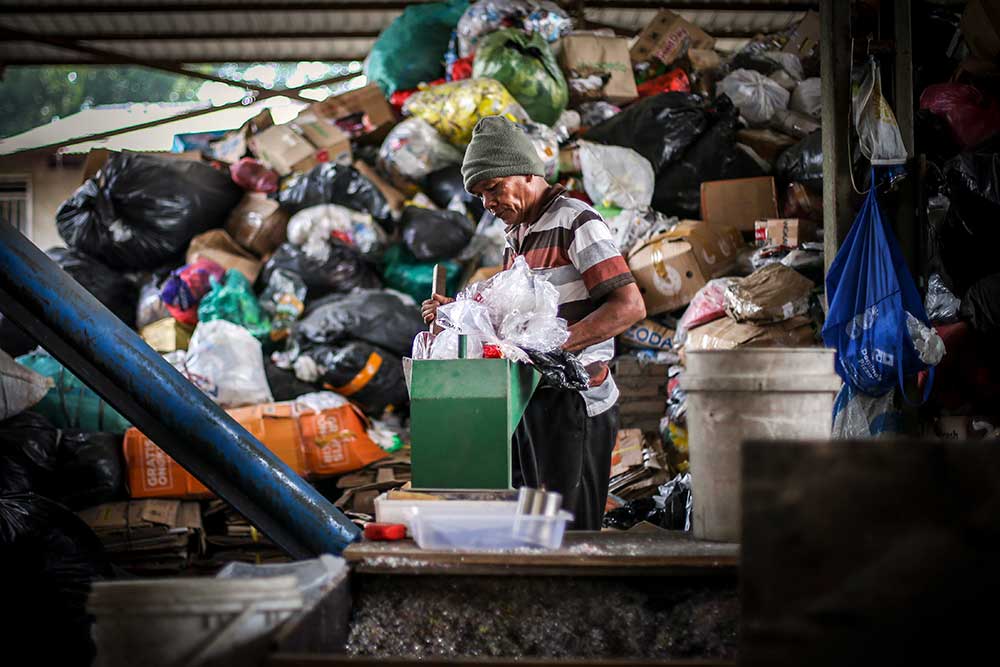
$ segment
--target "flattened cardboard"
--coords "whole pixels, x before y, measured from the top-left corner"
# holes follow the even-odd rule
[[[355,113],[362,112],[368,117],[369,122],[375,129],[375,133],[396,122],[396,117],[380,88],[373,83],[361,88],[330,97],[313,105],[311,109],[319,115],[336,120]]]
[[[237,270],[244,274],[251,284],[255,282],[263,264],[261,260],[243,248],[223,229],[214,229],[192,238],[186,256],[187,263],[191,263],[202,257],[213,260],[224,268]]]
[[[622,341],[634,347],[656,350],[673,350],[675,331],[664,326],[650,319],[644,319],[631,327],[619,336]]]
[[[673,12],[664,9],[659,11],[653,19],[640,34],[630,51],[632,62],[642,62],[656,59],[668,65],[685,56],[689,49],[714,49],[715,40],[699,28]]]
[[[750,178],[703,182],[701,186],[701,208],[703,220],[714,227],[733,227],[741,232],[754,233],[756,220],[778,218],[779,212],[774,177],[767,176]]]
[[[623,429],[618,432],[615,446],[612,453],[612,466],[610,472],[610,479],[625,473],[634,467],[643,466],[643,449],[645,445],[645,439],[640,429]]]
[[[784,150],[796,144],[799,140],[786,134],[770,129],[758,129],[743,129],[738,131],[736,137],[738,142],[747,146],[752,149],[762,158],[768,162],[773,164]]]
[[[597,75],[605,79],[605,83],[601,91],[595,91],[593,98],[605,100],[613,104],[622,104],[637,99],[638,93],[632,69],[632,63],[626,38],[581,33],[565,36],[561,42],[560,63],[568,78],[580,78]]]
[[[753,347],[808,347],[816,345],[811,318],[800,316],[779,323],[762,325],[750,324],[740,324],[727,317],[708,323],[690,330],[685,345],[685,351],[704,350],[723,350]]]

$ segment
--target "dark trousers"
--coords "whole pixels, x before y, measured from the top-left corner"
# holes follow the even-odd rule
[[[577,530],[600,530],[608,491],[612,451],[615,444],[619,421],[617,405],[598,416],[588,418],[584,399],[577,391],[540,386],[529,403],[513,438],[512,454],[514,487],[526,486],[559,492],[563,497],[563,507],[575,516],[569,528]]]

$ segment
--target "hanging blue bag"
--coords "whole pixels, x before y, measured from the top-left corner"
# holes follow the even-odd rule
[[[904,378],[928,368],[920,359],[908,331],[907,313],[929,327],[924,306],[895,237],[885,226],[876,196],[878,180],[873,168],[870,189],[848,235],[828,271],[826,282],[829,311],[822,333],[825,344],[837,350],[836,368],[839,375],[856,389],[871,396],[883,395],[898,384],[902,393]],[[922,399],[926,401],[933,383],[933,367]]]

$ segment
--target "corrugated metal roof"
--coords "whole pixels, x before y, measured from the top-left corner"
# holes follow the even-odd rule
[[[35,64],[115,62],[113,58],[84,54],[43,41],[76,41],[90,47],[132,59],[181,63],[287,61],[314,60],[331,61],[361,59],[366,55],[378,33],[396,18],[405,6],[417,2],[329,0],[4,0],[0,7],[0,62],[7,64]],[[641,29],[660,8],[671,8],[717,37],[740,37],[783,29],[799,20],[804,10],[819,3],[806,0],[692,0],[656,3],[645,0],[595,0],[584,4],[586,19],[635,31]],[[42,42],[22,37],[17,33],[37,36]],[[572,11],[579,3],[563,2]]]

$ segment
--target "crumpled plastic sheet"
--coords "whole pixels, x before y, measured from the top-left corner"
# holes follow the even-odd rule
[[[589,374],[576,355],[561,349],[554,350],[547,352],[540,352],[528,349],[527,353],[532,363],[541,374],[546,385],[562,389],[581,391],[588,389],[590,385],[590,378]]]
[[[935,330],[927,326],[907,311],[907,329],[919,357],[922,362],[931,366],[937,365],[945,355],[946,350],[943,341]]]
[[[303,209],[290,218],[287,228],[288,241],[294,245],[300,246],[305,254],[318,263],[325,263],[330,257],[330,238],[335,237],[356,248],[365,256],[378,255],[385,248],[386,238],[385,232],[374,221],[370,214],[354,210],[334,204],[324,204]]]
[[[394,127],[385,139],[379,151],[379,166],[388,173],[394,172],[405,178],[419,183],[431,173],[453,164],[462,164],[462,153],[448,142],[438,131],[422,118],[413,117],[405,120]]]
[[[726,94],[740,110],[740,114],[749,124],[757,126],[766,125],[779,109],[787,109],[790,97],[789,92],[776,82],[753,70],[737,69],[717,84],[717,95]]]
[[[927,291],[925,299],[925,307],[929,320],[933,322],[951,322],[957,320],[961,306],[961,301],[949,290],[940,274],[934,273],[929,276]]]
[[[676,504],[683,503],[684,519],[683,531],[691,531],[693,512],[693,496],[691,472],[678,475],[668,482],[658,487],[658,494],[653,498],[657,508],[661,510],[674,510],[670,513],[679,509]]]
[[[791,110],[807,114],[816,118],[820,118],[822,109],[821,80],[818,76],[800,81],[792,93],[789,104]]]
[[[192,335],[187,352],[179,351],[168,354],[166,359],[216,403],[226,408],[273,402],[264,368],[261,345],[244,327],[222,320],[200,322]]]
[[[624,209],[648,209],[651,203],[655,186],[655,175],[651,163],[636,151],[626,148],[581,141],[579,145],[579,152],[584,188],[592,201],[606,207],[612,206]]]
[[[882,94],[882,89],[880,68],[873,59],[868,66],[865,78],[852,100],[853,121],[858,133],[861,152],[875,165],[892,165],[906,163],[907,151],[897,122],[892,110]]]
[[[711,280],[702,287],[695,295],[678,323],[675,334],[675,345],[683,345],[690,329],[726,316],[725,307],[725,294],[728,288],[739,280],[731,277],[725,277]]]
[[[902,415],[895,407],[895,389],[877,397],[869,396],[854,389],[849,383],[845,383],[835,399],[832,432],[832,438],[840,440],[884,438],[894,438],[903,432]]]
[[[652,209],[639,210],[631,209],[623,209],[618,215],[609,220],[605,220],[611,232],[616,245],[620,252],[627,257],[631,250],[656,235],[669,230],[679,222],[678,218],[670,217]]]

